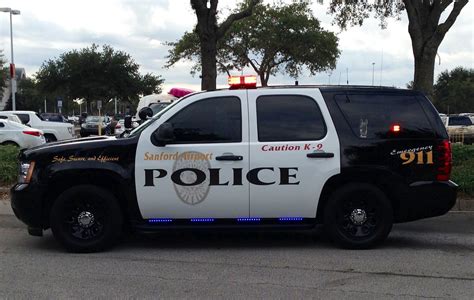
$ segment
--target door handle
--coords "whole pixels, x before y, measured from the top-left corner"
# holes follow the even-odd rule
[[[243,160],[243,158],[242,156],[234,155],[221,155],[223,156],[219,156],[215,157],[216,160],[221,161],[239,161]]]
[[[307,156],[309,158],[330,158],[334,157],[334,153],[330,152],[314,152],[312,153],[307,153],[306,157]]]

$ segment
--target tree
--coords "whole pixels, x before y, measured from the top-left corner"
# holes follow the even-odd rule
[[[217,12],[218,0],[190,0],[191,6],[195,12],[197,17],[197,24],[195,30],[199,38],[202,70],[201,90],[216,90],[216,84],[217,71],[216,67],[217,43],[225,34],[233,23],[238,20],[242,19],[251,15],[254,6],[260,2],[260,0],[246,0],[245,5],[243,9],[228,16],[225,21],[218,25],[217,20]]]
[[[7,81],[9,76],[9,69],[5,65],[7,61],[5,59],[3,54],[3,50],[0,50],[0,100],[3,96],[3,91],[6,86]]]
[[[259,75],[262,86],[267,86],[270,75],[274,75],[278,72],[284,72],[295,78],[301,73],[304,66],[308,68],[311,74],[326,70],[335,68],[337,57],[339,56],[338,39],[336,35],[321,28],[318,20],[314,18],[311,10],[306,3],[294,3],[288,5],[280,6],[259,4],[254,8],[254,12],[250,17],[234,22],[225,35],[217,44],[217,59],[218,71],[230,75],[230,71],[235,69],[240,70],[249,66]],[[191,71],[197,72],[201,66],[199,58],[200,54],[199,40],[196,31],[184,35],[177,43],[167,43],[172,47],[169,51],[167,66],[170,66],[182,59],[197,60]]]
[[[467,69],[462,67],[458,67],[450,71],[447,70],[443,72],[438,76],[436,84],[434,86],[434,103],[438,109],[440,111],[452,113],[474,112],[474,69]]]
[[[138,101],[139,95],[162,92],[160,86],[164,81],[161,77],[150,74],[143,75],[139,74],[139,66],[127,53],[115,50],[110,46],[104,45],[101,52],[94,43],[91,47],[72,51],[61,54],[58,59],[45,61],[36,74],[38,87],[42,93],[48,93],[60,96],[65,100],[71,100],[77,98],[85,98],[88,104],[93,100],[108,100],[115,97],[122,101],[132,103]]]
[[[399,17],[402,11],[406,11],[409,22],[408,31],[411,37],[414,60],[414,89],[422,91],[428,95],[432,95],[433,89],[435,59],[438,49],[446,34],[453,25],[464,6],[468,3],[468,0],[395,0],[373,1],[373,4],[368,1],[349,1],[331,0],[329,12],[335,15],[335,21],[343,30],[349,25],[362,25],[364,20],[369,17],[371,12],[374,12],[376,17],[380,18],[382,27],[386,27],[386,19],[390,17]],[[444,22],[440,23],[440,19],[443,12],[447,11],[450,6],[453,6]]]
[[[46,95],[40,93],[37,87],[37,84],[35,80],[31,78],[25,78],[18,82],[18,87],[16,95],[16,106],[17,110],[26,110],[41,111],[44,105],[43,101]],[[10,97],[6,105],[5,110],[12,110],[12,102]]]

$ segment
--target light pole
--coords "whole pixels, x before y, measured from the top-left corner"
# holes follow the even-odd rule
[[[372,86],[374,86],[374,72],[375,68],[374,70],[375,66],[375,62],[372,62],[373,69],[372,76]]]
[[[10,68],[11,82],[10,82],[12,94],[12,110],[15,111],[16,109],[16,95],[15,97],[16,89],[15,67],[14,61],[13,42],[12,20],[12,15],[20,15],[20,11],[18,10],[12,10],[11,8],[3,7],[4,8],[0,8],[0,12],[8,12],[10,15],[10,26],[11,48],[11,63]]]

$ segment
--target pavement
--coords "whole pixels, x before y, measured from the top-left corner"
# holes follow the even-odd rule
[[[265,232],[165,233],[149,235],[126,235],[119,245],[107,252],[88,254],[67,254],[56,242],[48,230],[42,238],[29,236],[24,225],[10,214],[8,201],[1,200],[0,207],[0,298],[40,299],[63,298],[134,298],[209,299],[218,298],[247,299],[251,297],[264,299],[275,298],[386,299],[436,298],[449,299],[472,299],[474,294],[474,212],[450,212],[444,216],[402,224],[396,224],[386,242],[377,249],[358,251],[336,249],[320,232]]]

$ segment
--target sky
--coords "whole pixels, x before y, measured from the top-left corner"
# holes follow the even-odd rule
[[[13,15],[14,59],[17,66],[25,68],[28,76],[33,76],[45,60],[57,58],[62,53],[75,49],[89,47],[93,42],[100,45],[109,44],[114,48],[129,53],[141,67],[140,72],[145,73],[150,72],[156,75],[161,75],[165,80],[164,91],[177,86],[200,90],[200,79],[189,74],[192,62],[180,62],[170,69],[163,68],[169,48],[162,43],[178,40],[185,31],[191,31],[197,21],[188,0],[83,0],[79,1],[65,0],[0,0],[0,7],[10,7],[21,11],[21,15]],[[320,20],[323,27],[338,34],[341,53],[337,63],[337,68],[330,73],[326,72],[312,76],[308,73],[302,74],[298,79],[301,84],[350,84],[372,85],[372,75],[375,85],[405,87],[413,78],[413,57],[409,35],[407,30],[408,22],[404,12],[400,20],[390,19],[387,29],[381,29],[377,19],[368,19],[362,27],[354,27],[342,32],[335,26],[331,24],[332,18],[327,12],[327,0],[322,5],[315,2],[312,6],[314,15]],[[435,69],[435,78],[440,72],[460,66],[474,69],[474,5],[471,0],[463,10],[452,28],[447,34],[439,49]],[[5,57],[10,61],[10,32],[9,17],[7,13],[0,13],[0,49],[4,50]],[[294,84],[294,79],[284,74],[279,74],[269,79],[269,85],[284,84]],[[219,6],[221,14],[225,15],[240,1],[220,0]],[[225,87],[228,75],[220,74],[217,79],[218,87]],[[245,70],[249,75],[252,70]]]

